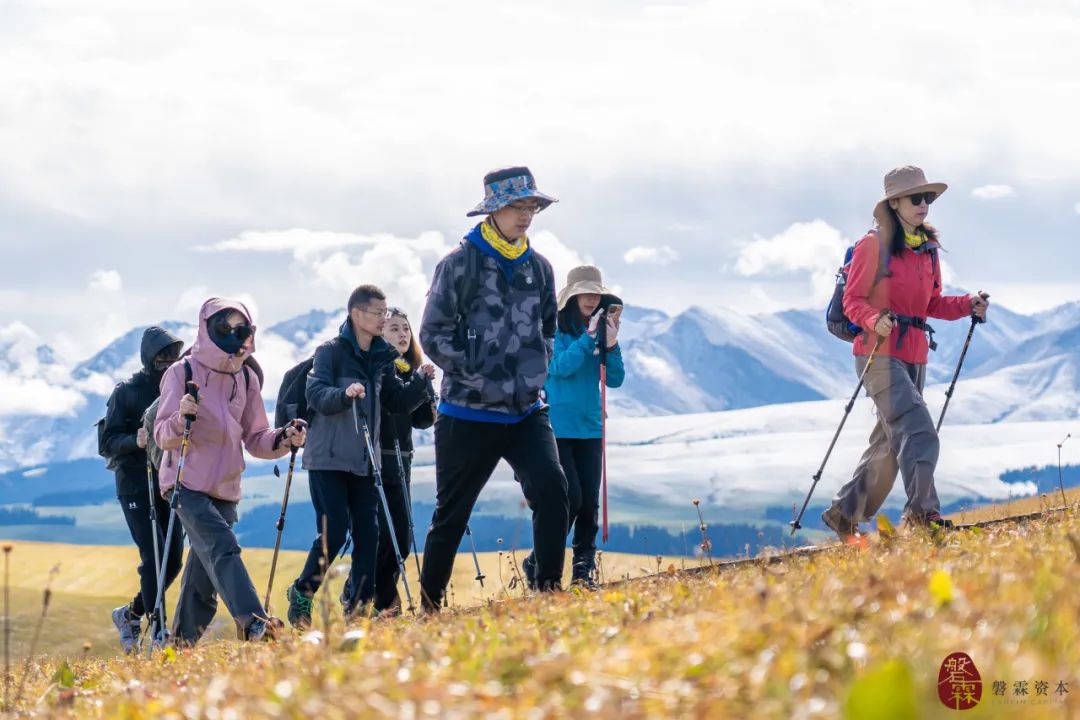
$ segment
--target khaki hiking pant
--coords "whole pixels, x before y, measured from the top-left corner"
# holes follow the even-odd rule
[[[902,476],[907,496],[904,514],[922,516],[940,511],[940,503],[935,489],[934,474],[939,455],[939,439],[931,416],[922,396],[926,371],[926,364],[912,364],[890,357],[877,357],[865,377],[866,392],[874,401],[877,419],[869,439],[869,446],[863,454],[853,474],[853,478],[838,491],[832,503],[847,519],[856,523],[869,521],[881,508],[893,487],[898,471]],[[856,374],[861,374],[867,363],[867,357],[856,357],[855,364]]]

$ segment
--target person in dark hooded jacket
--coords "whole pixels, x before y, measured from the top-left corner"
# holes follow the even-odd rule
[[[184,343],[163,328],[154,326],[146,329],[142,337],[140,354],[143,367],[130,378],[118,384],[108,400],[102,443],[116,476],[116,492],[133,540],[139,551],[140,590],[129,603],[113,610],[112,617],[125,652],[133,651],[141,632],[141,619],[156,606],[156,566],[153,534],[158,532],[158,548],[163,544],[169,504],[161,498],[156,468],[149,463],[146,450],[148,435],[142,424],[144,412],[160,396],[159,384],[164,371],[177,360]],[[183,537],[177,533],[166,554],[166,588],[172,583],[181,568]],[[156,504],[157,525],[151,522],[150,501]],[[156,637],[154,641],[160,643],[163,637]],[[147,482],[152,483],[152,493]]]
[[[374,285],[361,285],[352,292],[347,304],[348,315],[336,337],[318,346],[306,384],[306,396],[311,417],[310,438],[303,456],[303,466],[308,472],[311,497],[318,530],[300,575],[286,590],[289,623],[298,628],[310,627],[313,598],[323,582],[330,561],[337,556],[350,532],[353,544],[351,569],[340,598],[347,617],[363,610],[374,599],[376,562],[379,539],[379,499],[374,475],[380,470],[380,431],[383,407],[392,413],[411,413],[428,400],[427,381],[403,382],[394,370],[394,362],[401,356],[382,336],[388,313],[385,294]],[[375,457],[370,457],[359,427],[361,413],[369,428]]]
[[[398,307],[388,309],[388,319],[382,335],[402,356],[393,362],[396,374],[405,383],[420,382],[427,388],[427,401],[410,413],[392,413],[384,407],[381,431],[381,452],[384,486],[394,526],[394,531],[402,557],[407,559],[411,546],[411,469],[413,457],[413,429],[428,429],[434,424],[436,397],[431,383],[435,370],[432,364],[424,363],[418,341],[412,331],[407,314]],[[379,514],[380,531],[375,581],[374,609],[380,612],[401,608],[401,602],[397,587],[400,573],[390,537],[390,529],[384,514]]]

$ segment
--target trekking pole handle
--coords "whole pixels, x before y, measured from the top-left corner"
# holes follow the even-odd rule
[[[981,324],[986,322],[986,318],[981,318],[977,315],[973,308],[971,315],[973,324]],[[982,299],[987,301],[990,297],[990,294],[980,291],[976,294]]]
[[[199,385],[193,381],[188,381],[185,385],[185,393],[191,396],[197,404],[199,401],[198,393],[199,391]],[[184,420],[190,423],[196,420],[196,415],[185,415]]]

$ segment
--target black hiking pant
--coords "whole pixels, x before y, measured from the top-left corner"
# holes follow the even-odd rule
[[[384,489],[394,525],[394,532],[403,561],[410,556],[412,538],[409,519],[411,510],[407,501],[411,495],[402,483],[402,473],[398,470],[396,454],[384,452],[382,465]],[[381,611],[401,604],[397,586],[401,575],[390,534],[385,512],[380,508],[378,515],[379,535],[375,579],[375,610]],[[403,455],[404,473],[404,483],[410,482],[411,458]]]
[[[558,438],[557,443],[559,460],[566,476],[569,501],[569,523],[573,531],[572,545],[575,563],[584,560],[591,560],[596,551],[596,538],[599,528],[599,513],[602,467],[602,442],[601,438],[578,439]]]
[[[169,503],[160,496],[155,476],[153,496],[157,518],[156,525],[150,519],[150,492],[149,487],[143,492],[122,495],[118,496],[130,534],[138,550],[140,561],[138,568],[140,589],[131,602],[129,608],[130,614],[137,618],[152,612],[156,605],[157,580],[156,573],[157,562],[154,556],[154,533],[158,533],[157,542],[158,552],[162,552],[169,515]],[[164,589],[168,589],[178,575],[182,565],[183,543],[184,534],[180,524],[175,523],[174,536],[168,550],[164,552],[166,569]]]
[[[325,517],[326,532],[325,541],[328,563],[332,563],[345,544],[350,531],[352,536],[351,570],[343,593],[349,610],[371,601],[374,595],[376,562],[379,532],[379,502],[373,476],[357,476],[346,471],[310,470],[308,475],[311,499],[315,510],[317,534],[296,584],[298,590],[309,597],[314,595],[324,581],[322,563],[324,556],[323,522]]]
[[[533,545],[537,563],[536,579],[542,589],[561,584],[568,519],[567,485],[546,408],[540,408],[517,424],[507,425],[466,420],[440,414],[435,424],[436,466],[436,506],[425,545],[421,582],[423,603],[428,610],[437,610],[452,574],[456,554],[475,503],[500,459],[506,460],[519,480],[533,514]]]

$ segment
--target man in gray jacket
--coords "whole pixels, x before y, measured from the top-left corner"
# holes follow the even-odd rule
[[[568,518],[567,488],[546,406],[538,399],[545,382],[556,325],[557,308],[551,264],[531,248],[526,234],[535,214],[557,200],[538,191],[529,168],[513,167],[491,172],[484,177],[485,199],[467,216],[487,216],[437,265],[419,333],[424,352],[443,370],[442,397],[435,426],[436,468],[436,507],[426,542],[421,580],[423,605],[429,611],[436,611],[451,576],[455,555],[477,498],[501,458],[506,460],[515,472],[533,512],[535,582],[542,591],[560,589]]]

